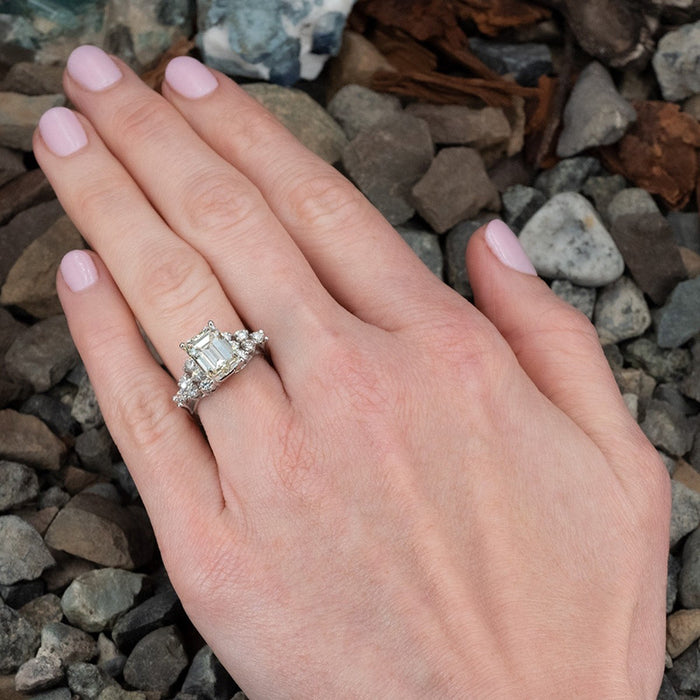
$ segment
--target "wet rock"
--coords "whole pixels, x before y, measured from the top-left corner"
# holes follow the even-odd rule
[[[339,90],[328,103],[327,111],[343,129],[348,139],[352,140],[361,132],[402,111],[401,103],[398,97],[376,92],[360,85],[346,85]]]
[[[686,375],[691,363],[690,353],[684,349],[663,350],[655,343],[647,338],[640,338],[632,341],[625,346],[625,355],[629,363],[633,366],[642,368],[649,374],[658,380],[673,381],[681,379]]]
[[[129,651],[143,637],[154,630],[176,622],[178,617],[183,612],[178,598],[173,589],[169,589],[149,598],[119,618],[112,630],[112,638],[121,651]]]
[[[65,667],[79,661],[89,661],[96,655],[97,645],[92,636],[77,628],[58,622],[53,622],[45,625],[41,631],[41,644],[40,649],[47,653],[55,654]]]
[[[498,42],[470,36],[469,47],[483,63],[496,72],[502,75],[509,74],[520,84],[526,86],[536,86],[540,76],[549,74],[552,70],[552,55],[548,45],[541,43],[510,43]]]
[[[16,672],[20,665],[32,657],[39,645],[39,634],[30,623],[10,607],[0,602],[0,673],[4,674]]]
[[[617,91],[608,71],[599,62],[592,62],[581,73],[573,89],[563,115],[564,127],[557,145],[557,156],[564,158],[572,156],[591,147],[616,143],[624,134],[627,128],[637,117],[635,109]]]
[[[657,337],[659,346],[663,348],[677,348],[691,338],[700,331],[700,277],[682,282],[675,287],[667,303],[660,311]]]
[[[39,204],[55,200],[55,193],[42,170],[35,169],[19,175],[0,188],[0,226],[3,226],[24,211]],[[20,250],[18,245],[15,250]]]
[[[560,193],[567,192],[579,192],[588,178],[593,175],[598,175],[601,170],[600,162],[595,158],[579,156],[563,160],[550,169],[541,173],[535,180],[535,187],[543,192],[548,199]]]
[[[410,199],[412,187],[430,167],[433,157],[433,145],[426,122],[406,114],[401,114],[361,132],[343,151],[342,161],[346,172],[356,185],[393,225],[405,223],[415,211]]]
[[[0,187],[26,171],[21,153],[18,151],[0,147]]]
[[[39,119],[44,112],[52,107],[65,105],[67,99],[61,94],[51,95],[29,96],[11,92],[0,92],[0,146],[30,151],[32,150],[32,137]]]
[[[504,220],[512,230],[518,233],[531,217],[546,203],[546,198],[539,189],[522,185],[515,185],[508,188],[502,195],[503,215]]]
[[[62,93],[63,89],[62,82],[63,66],[57,65],[45,65],[40,63],[24,61],[12,64],[0,84],[0,90],[6,92],[12,92],[35,96]]]
[[[645,417],[640,426],[650,441],[657,447],[676,457],[684,456],[691,448],[694,435],[694,427],[678,408],[666,402],[653,399],[646,407]]]
[[[583,196],[573,192],[565,192],[550,199],[527,223],[520,234],[520,241],[525,251],[540,275],[549,278],[564,278],[578,285],[596,287],[608,284],[621,276],[624,268],[624,262],[612,239],[589,202]]]
[[[651,315],[643,294],[639,288],[628,278],[624,276],[600,290],[595,309],[595,326],[602,344],[616,343],[624,340],[641,336],[651,324]]]
[[[0,584],[9,585],[22,580],[29,580],[39,577],[44,569],[55,564],[54,560],[41,537],[33,527],[17,516],[13,515],[0,516]]]
[[[417,211],[437,233],[443,233],[461,221],[472,218],[484,209],[496,211],[500,208],[500,199],[498,191],[490,180],[478,150],[467,148],[444,148],[437,154],[425,175],[412,188],[413,199]]]
[[[142,574],[138,574],[120,569],[104,568],[82,574],[73,580],[64,593],[61,599],[63,613],[70,623],[87,632],[100,632],[111,627],[117,618],[132,608],[143,589],[146,577]]]
[[[578,286],[573,284],[567,280],[554,280],[551,285],[552,291],[559,297],[581,312],[592,321],[597,294],[595,289]]]
[[[665,100],[670,101],[679,101],[700,92],[700,79],[698,75],[697,66],[700,61],[700,22],[683,25],[677,29],[666,33],[660,40],[653,58],[652,63]]]
[[[48,426],[53,433],[64,440],[71,438],[78,432],[78,425],[71,415],[71,408],[67,404],[48,394],[34,394],[21,405],[20,409],[21,413],[35,416]]]
[[[96,700],[106,688],[117,685],[113,679],[96,665],[84,662],[77,662],[68,666],[66,673],[67,680],[70,690],[80,698],[86,700]]]
[[[181,692],[190,694],[202,700],[216,700],[220,698],[230,698],[233,694],[237,687],[233,680],[218,660],[210,648],[205,645],[195,654],[182,686]]]
[[[47,545],[104,566],[131,569],[135,568],[149,561],[154,547],[154,539],[145,511],[137,506],[122,507],[109,500],[95,494],[81,493],[74,497],[58,514],[50,525],[45,537]]]
[[[33,627],[39,634],[44,626],[54,622],[60,622],[63,616],[59,598],[55,594],[49,593],[33,599],[22,606],[19,611],[23,618],[27,620]]]
[[[39,491],[38,479],[35,471],[19,463],[4,460],[0,460],[0,512],[15,508],[35,498]]]
[[[397,230],[401,236],[422,261],[438,278],[442,279],[443,273],[443,254],[438,239],[433,232],[415,228],[410,228],[406,226],[398,226]]]
[[[175,626],[168,626],[151,632],[137,643],[127,660],[123,673],[125,681],[131,686],[140,690],[155,691],[166,693],[172,688],[187,665],[188,661],[179,632]]]

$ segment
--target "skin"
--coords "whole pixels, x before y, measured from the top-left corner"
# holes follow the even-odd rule
[[[333,168],[317,159],[228,78],[214,71],[219,87],[201,99],[185,99],[166,84],[160,97],[120,63],[123,79],[101,92],[88,91],[66,74],[63,86],[88,136],[88,145],[70,156],[55,156],[36,132],[35,153],[65,208],[91,246],[99,280],[83,291],[72,293],[59,273],[57,286],[73,335],[100,401],[108,427],[134,477],[155,529],[165,565],[188,614],[218,657],[251,698],[339,697],[542,698],[655,698],[663,673],[669,502],[668,474],[625,407],[589,321],[555,296],[541,279],[510,268],[493,255],[480,229],[469,243],[467,261],[476,307],[433,277],[374,208]],[[211,317],[220,329],[263,328],[269,337],[269,363],[260,357],[199,404],[202,429],[171,401],[185,357],[177,344],[198,332]],[[165,363],[160,368],[143,342],[138,321]]]

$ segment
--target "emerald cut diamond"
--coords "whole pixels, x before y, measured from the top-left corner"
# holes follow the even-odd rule
[[[220,381],[234,371],[239,362],[239,355],[236,349],[223,335],[216,327],[211,320],[207,327],[186,343],[181,346],[208,377],[215,380]]]

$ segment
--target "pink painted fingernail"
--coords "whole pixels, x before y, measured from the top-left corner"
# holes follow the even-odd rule
[[[39,130],[45,144],[56,156],[67,156],[87,145],[87,136],[81,124],[75,114],[70,110],[64,107],[55,107],[46,111],[39,120]]]
[[[166,67],[165,78],[170,87],[184,97],[191,99],[201,98],[211,93],[218,86],[218,82],[214,75],[200,62],[190,56],[180,56],[171,60]]]
[[[70,76],[85,88],[91,91],[101,91],[111,86],[122,78],[122,73],[114,61],[100,48],[90,45],[76,47],[70,55],[67,62],[67,69]]]
[[[60,265],[60,271],[63,278],[69,288],[74,292],[80,292],[92,286],[98,280],[98,274],[97,269],[91,256],[85,250],[74,250],[67,253],[63,258]]]
[[[520,272],[536,276],[537,273],[532,263],[523,249],[517,237],[513,232],[503,221],[496,219],[488,223],[485,233],[485,239],[489,248],[500,261],[509,267]]]

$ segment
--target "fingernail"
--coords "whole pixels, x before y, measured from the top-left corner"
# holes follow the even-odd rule
[[[513,232],[503,221],[496,219],[488,223],[485,233],[485,239],[488,246],[495,256],[504,264],[517,271],[536,276],[537,273],[532,263],[523,249],[517,237]]]
[[[214,75],[200,62],[190,56],[180,56],[171,60],[166,67],[165,78],[169,86],[185,98],[196,99],[208,95],[218,86],[218,82]]]
[[[67,156],[87,145],[87,136],[79,120],[72,111],[64,107],[55,107],[46,111],[39,120],[39,131],[44,142],[53,153],[58,156]]]
[[[60,271],[63,278],[69,288],[74,292],[80,292],[92,286],[98,280],[98,274],[97,269],[90,255],[85,250],[73,250],[66,254],[63,258],[60,265]]]
[[[101,91],[112,85],[122,78],[122,73],[114,61],[100,48],[90,45],[84,45],[76,48],[70,55],[67,62],[67,69],[70,76],[85,88],[91,91]]]

